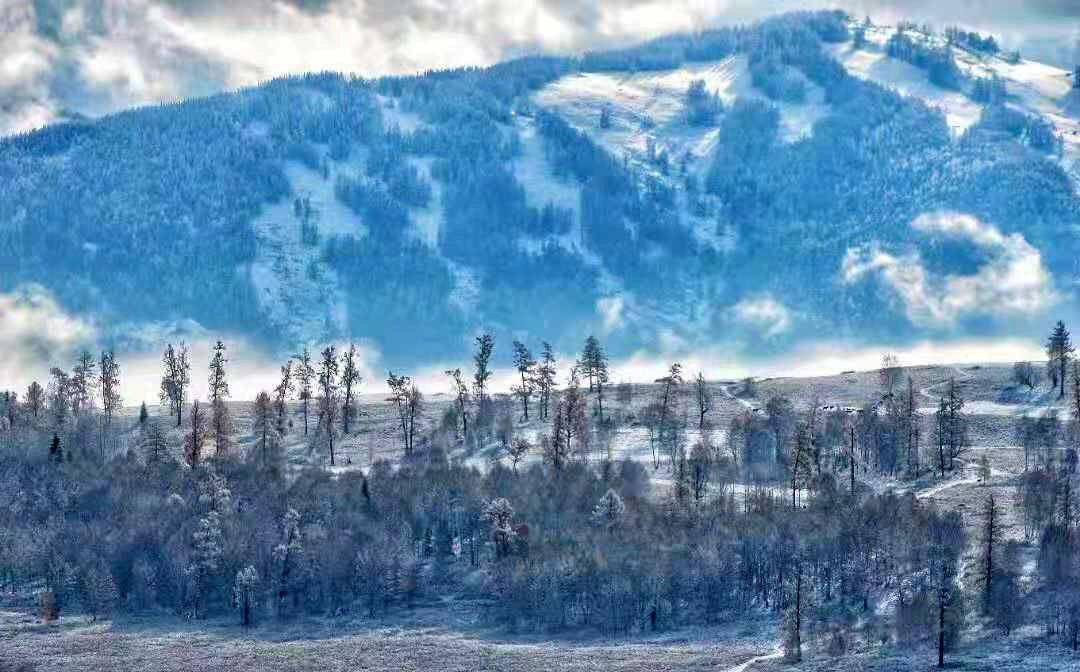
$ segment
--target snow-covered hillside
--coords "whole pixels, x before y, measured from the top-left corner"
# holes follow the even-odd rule
[[[1007,105],[1023,112],[1040,116],[1051,123],[1062,142],[1062,164],[1078,181],[1077,162],[1080,158],[1080,89],[1074,88],[1069,71],[1021,58],[1011,63],[1004,53],[995,54],[981,53],[954,45],[948,45],[943,36],[914,33],[920,41],[949,51],[962,72],[971,79],[993,77],[1001,77],[1007,92]],[[926,71],[886,55],[884,47],[897,28],[893,26],[874,26],[866,27],[866,44],[860,49],[850,42],[828,46],[830,53],[853,75],[895,90],[904,95],[915,97],[942,111],[954,133],[959,135],[978,122],[984,107],[963,92],[944,89],[931,83]]]
[[[664,151],[677,166],[685,160],[690,171],[700,172],[710,159],[718,137],[716,126],[696,126],[689,123],[687,117],[687,91],[694,80],[704,81],[707,94],[718,96],[725,108],[741,97],[765,99],[765,95],[753,86],[746,56],[738,55],[716,62],[688,63],[678,69],[653,72],[585,72],[568,75],[546,86],[534,95],[535,103],[558,113],[577,129],[591,134],[599,145],[618,158],[624,158],[649,174],[660,175],[652,157]],[[783,139],[790,142],[809,135],[814,123],[829,113],[822,90],[807,81],[808,95],[804,104],[777,103],[781,114]],[[600,119],[605,108],[610,112],[610,126],[601,129]]]

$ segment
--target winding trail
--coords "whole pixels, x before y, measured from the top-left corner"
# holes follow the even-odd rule
[[[746,672],[752,666],[757,663],[780,658],[783,656],[783,646],[778,642],[771,653],[760,655],[752,658],[738,665],[728,668],[721,672]]]

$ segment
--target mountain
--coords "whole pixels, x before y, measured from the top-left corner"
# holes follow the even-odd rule
[[[965,334],[1013,334],[1054,311],[1074,309],[1080,215],[1076,161],[1080,153],[1080,93],[1067,72],[1001,52],[991,38],[965,32],[867,25],[838,12],[791,13],[748,26],[666,37],[636,47],[573,57],[528,57],[488,67],[366,80],[326,72],[276,80],[255,88],[59,125],[0,141],[0,293],[33,283],[50,291],[67,311],[95,320],[114,344],[149,348],[163,329],[239,335],[283,353],[307,341],[367,339],[391,361],[430,362],[461,356],[478,328],[572,349],[589,333],[602,334],[616,356],[639,346],[661,351],[725,342],[737,353],[773,352],[812,337],[880,343]]]

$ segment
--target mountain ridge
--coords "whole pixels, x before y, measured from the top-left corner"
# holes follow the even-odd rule
[[[1041,78],[1018,79],[1033,63],[1006,64],[1004,54],[974,54],[905,26],[905,53],[898,51],[895,29],[862,25],[837,12],[787,14],[752,26],[661,38],[633,48],[571,57],[529,57],[488,67],[367,80],[325,73],[288,78],[209,98],[124,112],[90,123],[66,124],[0,141],[0,177],[15,188],[0,212],[0,292],[32,282],[46,286],[71,312],[152,325],[190,319],[208,331],[238,333],[280,352],[314,340],[369,339],[392,360],[460,357],[476,329],[570,344],[593,332],[603,333],[617,355],[640,341],[656,350],[730,339],[733,351],[784,350],[804,334],[827,330],[859,341],[999,332],[1005,320],[1070,306],[1080,205],[1066,169],[1078,150],[1068,101],[1050,110]],[[923,53],[948,53],[960,75],[955,90],[924,82]],[[981,104],[971,99],[995,73],[1006,82],[1000,100]],[[1042,279],[998,288],[995,278],[1016,271]]]

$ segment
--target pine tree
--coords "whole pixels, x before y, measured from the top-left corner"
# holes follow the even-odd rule
[[[255,437],[255,448],[259,464],[265,469],[272,469],[276,467],[279,448],[279,436],[277,426],[276,414],[273,402],[267,392],[263,391],[256,396],[253,418],[253,433]]]
[[[72,370],[71,381],[71,406],[74,414],[79,415],[82,411],[91,409],[97,386],[98,376],[96,370],[96,363],[94,357],[87,351],[83,351],[80,355],[78,362]]]
[[[280,434],[284,434],[286,430],[286,424],[287,402],[289,395],[294,391],[295,387],[293,368],[293,362],[290,358],[280,369],[280,380],[278,384],[274,389],[274,400],[277,413],[278,430]]]
[[[1059,398],[1063,398],[1065,394],[1067,365],[1075,349],[1071,341],[1070,335],[1063,322],[1059,320],[1047,341],[1046,350],[1048,358],[1047,366],[1052,379],[1060,389]]]
[[[110,426],[115,413],[122,408],[122,399],[119,391],[120,383],[119,379],[120,368],[113,353],[103,351],[100,360],[100,392],[104,419],[106,428]]]
[[[304,434],[307,435],[309,430],[309,405],[312,395],[312,382],[315,376],[315,371],[312,365],[309,349],[305,346],[301,353],[293,356],[297,361],[296,369],[294,374],[297,385],[298,398],[301,402],[304,421]]]
[[[521,400],[523,409],[523,419],[528,422],[529,416],[529,401],[534,391],[534,370],[537,363],[526,346],[518,340],[513,340],[514,354],[514,365],[520,376],[520,384],[515,386],[513,390]]]
[[[189,420],[190,428],[185,437],[185,457],[192,470],[198,469],[202,458],[202,450],[206,437],[206,420],[199,401],[195,400],[192,405]]]
[[[552,393],[555,388],[557,375],[556,360],[551,345],[545,341],[542,345],[542,354],[541,361],[537,369],[536,379],[540,392],[540,416],[542,420],[547,420],[549,415]]]
[[[165,462],[169,458],[167,438],[158,421],[148,420],[144,426],[144,432],[141,438],[141,447],[147,467],[155,467]]]
[[[486,333],[475,338],[477,348],[474,356],[475,370],[473,380],[473,389],[480,413],[483,414],[485,410],[487,385],[492,373],[490,369],[490,360],[494,346],[494,338]]]
[[[357,360],[357,354],[355,345],[350,344],[349,350],[343,354],[343,362],[341,376],[341,384],[344,391],[342,414],[343,431],[346,435],[350,433],[350,425],[354,411],[353,404],[353,390],[355,386],[359,385],[362,379],[359,372]]]
[[[468,415],[469,393],[468,385],[464,382],[460,368],[446,370],[445,373],[451,380],[452,390],[462,427],[462,439],[467,441],[468,435]]]
[[[215,344],[209,365],[208,384],[208,392],[210,397],[212,417],[211,421],[215,450],[215,454],[220,456],[227,455],[231,442],[232,425],[225,399],[230,396],[225,367],[227,360],[225,354],[226,347],[220,339]]]

